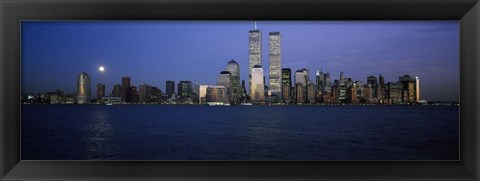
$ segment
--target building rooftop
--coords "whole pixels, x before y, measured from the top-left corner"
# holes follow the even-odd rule
[[[239,64],[233,59],[229,61],[228,64],[234,63],[235,64]]]

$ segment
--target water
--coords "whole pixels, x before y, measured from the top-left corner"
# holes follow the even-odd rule
[[[454,106],[232,106],[228,107],[218,106],[129,105],[22,105],[22,121],[21,148],[23,160],[457,160],[459,152],[459,108]]]

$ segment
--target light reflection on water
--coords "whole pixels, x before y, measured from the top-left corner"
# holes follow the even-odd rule
[[[89,122],[85,126],[84,131],[86,132],[83,139],[86,145],[86,150],[85,159],[102,159],[109,158],[113,156],[115,152],[116,146],[113,142],[113,134],[114,134],[110,119],[109,114],[105,109],[99,108],[92,111],[91,119],[87,120]]]
[[[295,106],[291,107],[243,106],[220,107],[204,106],[153,106],[137,105],[115,106],[93,105],[23,105],[22,110],[22,159],[29,160],[183,160],[359,160],[374,160],[378,159],[389,160],[458,160],[458,107],[425,107],[343,106],[339,107],[329,106]]]

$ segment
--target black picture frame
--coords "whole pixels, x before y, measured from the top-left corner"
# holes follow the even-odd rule
[[[480,179],[479,107],[480,33],[480,5],[477,0],[289,0],[138,0],[36,0],[0,0],[0,150],[0,180],[116,180],[120,179],[135,180],[163,179],[168,180],[454,180],[471,181]],[[237,161],[24,161],[20,159],[20,20],[163,20],[175,20],[396,20],[460,20],[460,133],[460,161]]]

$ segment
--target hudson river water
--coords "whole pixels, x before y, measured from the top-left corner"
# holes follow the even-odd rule
[[[459,152],[459,107],[453,106],[232,106],[228,107],[218,106],[143,105],[22,105],[21,156],[23,160],[457,160]]]

